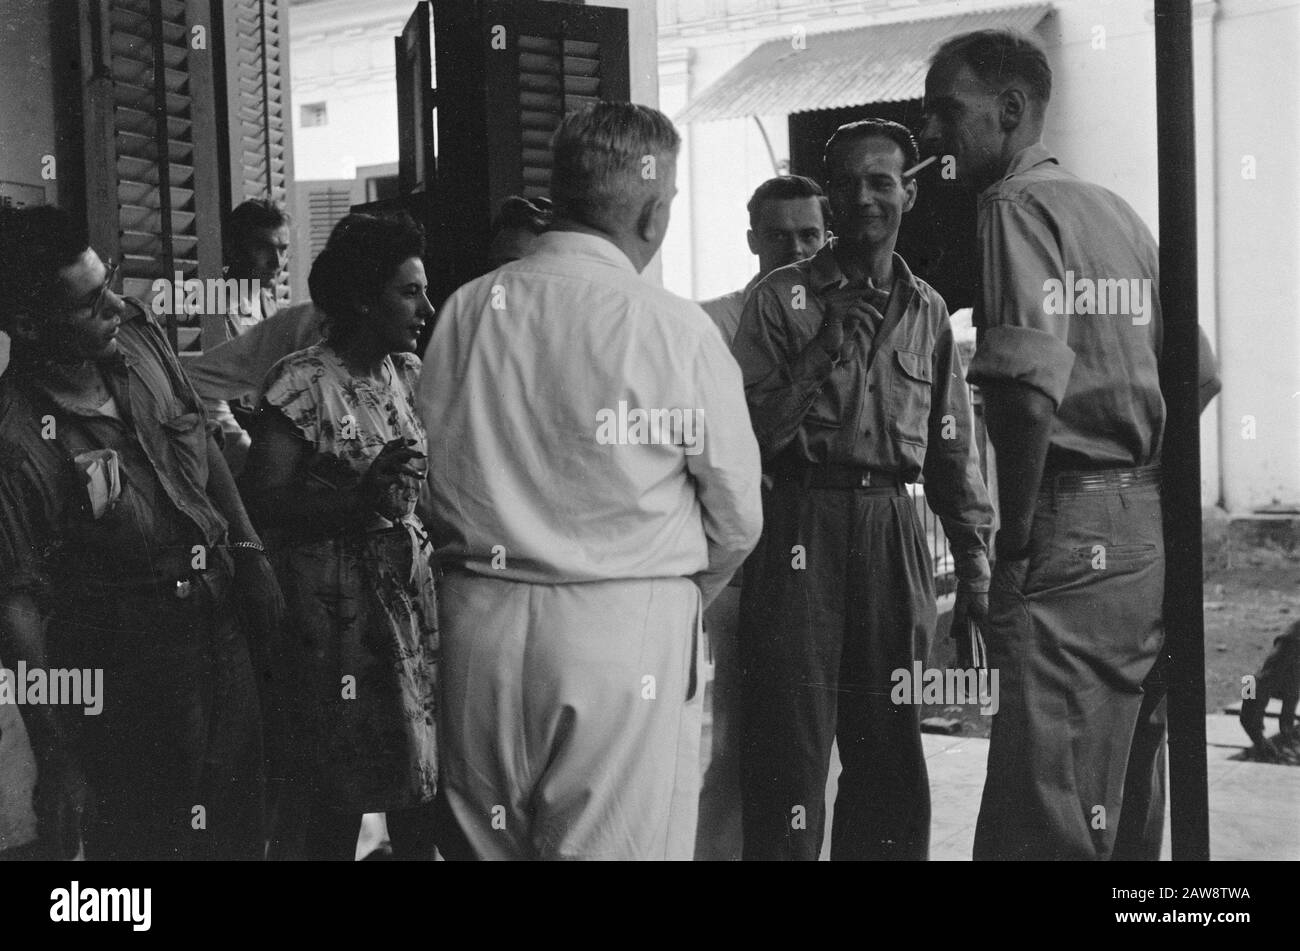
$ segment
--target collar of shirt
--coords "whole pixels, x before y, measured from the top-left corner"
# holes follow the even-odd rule
[[[636,269],[625,253],[607,238],[583,232],[567,231],[549,231],[539,236],[532,255],[552,254],[569,257],[583,257],[636,273]]]
[[[832,238],[810,259],[809,276],[813,291],[819,293],[829,289],[840,289],[852,283],[842,270],[834,252],[837,242],[837,238]],[[901,282],[914,290],[918,289],[913,275],[905,260],[895,251],[892,255],[895,283]],[[876,288],[887,295],[892,292],[892,288]]]
[[[1025,148],[1016,154],[1012,159],[1005,174],[997,181],[984,190],[982,196],[992,195],[1004,182],[1016,175],[1042,164],[1048,163],[1059,164],[1058,160],[1048,148],[1039,142]]]
[[[97,362],[101,369],[111,397],[117,400],[120,407],[123,402],[123,395],[120,390],[119,380],[127,374],[139,361],[131,336],[120,332],[117,337],[118,345],[116,353]],[[39,373],[33,373],[27,377],[29,383],[62,410],[74,415],[92,416],[97,414],[87,411],[85,406],[72,403],[64,393],[49,386],[47,378]],[[131,320],[142,319],[143,307],[134,299],[127,299],[128,309],[122,320],[123,327]],[[130,304],[138,308],[134,314],[130,310]]]

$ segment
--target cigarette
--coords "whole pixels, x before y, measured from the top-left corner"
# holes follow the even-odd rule
[[[901,175],[905,179],[913,176],[937,160],[938,156],[932,155],[906,171]]]

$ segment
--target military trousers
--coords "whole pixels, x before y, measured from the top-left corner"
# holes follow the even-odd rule
[[[744,856],[746,860],[817,860],[824,835],[826,788],[832,744],[838,743],[841,764],[831,840],[831,859],[927,859],[931,801],[919,728],[919,707],[891,701],[892,672],[926,659],[936,617],[932,562],[913,502],[902,487],[861,489],[811,487],[794,479],[779,479],[764,499],[764,538],[745,568],[740,627],[743,702],[742,779]]]

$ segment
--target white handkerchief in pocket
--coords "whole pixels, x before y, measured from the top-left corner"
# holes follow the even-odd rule
[[[93,518],[99,519],[116,503],[121,494],[120,469],[119,457],[115,450],[105,449],[82,452],[76,455],[73,460],[83,474],[86,481],[86,488]]]

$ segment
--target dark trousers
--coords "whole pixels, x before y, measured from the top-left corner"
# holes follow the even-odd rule
[[[713,677],[704,683],[704,746],[701,764],[703,770],[696,837],[695,861],[734,861],[742,858],[742,822],[740,796],[740,678],[737,637],[741,587],[728,585],[704,613],[704,629],[713,661]]]
[[[837,741],[842,765],[832,831],[832,859],[927,859],[931,802],[919,728],[919,707],[891,702],[891,672],[925,659],[937,616],[931,562],[914,506],[907,494],[803,487],[799,482],[779,480],[764,500],[765,538],[745,568],[740,631],[743,703],[742,778],[744,859],[818,859],[824,833],[826,784],[832,743]]]
[[[53,620],[61,666],[96,667],[104,669],[103,711],[97,716],[82,716],[75,710],[72,726],[90,790],[91,812],[82,836],[88,860],[231,859],[259,860],[263,853],[263,776],[259,705],[251,658],[231,594],[229,569],[223,561],[194,583],[189,598],[176,598],[174,587],[78,600]]]
[[[1130,750],[1119,825],[1111,859],[1117,861],[1159,861],[1163,842],[1167,780],[1167,687],[1163,675],[1163,655],[1143,685],[1143,699]]]
[[[1000,706],[993,720],[987,775],[975,837],[975,859],[1098,860],[1158,856],[1163,815],[1164,703],[1158,681],[1148,682],[1163,639],[1164,550],[1158,486],[1058,492],[1050,483],[1037,499],[1028,558],[995,565],[985,632],[991,666],[1000,670]]]

